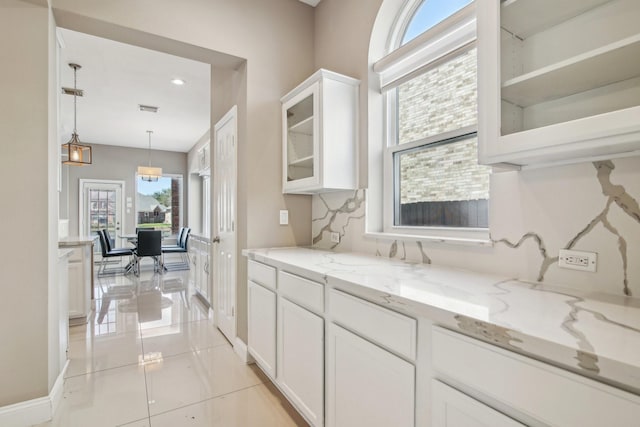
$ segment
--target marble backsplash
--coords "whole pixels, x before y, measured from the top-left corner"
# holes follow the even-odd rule
[[[640,261],[640,239],[640,157],[520,171],[494,173],[491,178],[491,187],[489,220],[492,246],[484,247],[413,240],[390,240],[365,236],[365,190],[313,195],[312,218],[313,246],[338,251],[352,251],[422,263],[430,263],[505,275],[522,280],[546,283],[584,290],[611,294],[640,296]],[[558,268],[558,253],[559,249],[571,249],[598,253],[597,273],[592,273]],[[340,243],[331,243],[330,232],[340,232]]]

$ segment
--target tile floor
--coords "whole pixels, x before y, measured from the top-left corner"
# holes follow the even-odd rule
[[[256,366],[243,364],[229,343],[214,325],[208,311],[189,285],[189,271],[175,271],[162,274],[142,271],[140,279],[130,274],[95,278],[95,311],[86,325],[69,327],[69,363],[65,377],[63,398],[53,420],[41,426],[71,427],[80,426],[126,426],[135,427],[190,426],[259,427],[303,426],[307,425]]]

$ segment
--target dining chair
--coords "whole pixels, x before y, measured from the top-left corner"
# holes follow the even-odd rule
[[[112,239],[108,230],[109,229],[103,229],[102,231],[104,234],[106,240],[108,251],[132,250],[132,248],[121,247],[119,248],[113,248],[113,244],[114,240]]]
[[[102,276],[108,274],[114,274],[127,271],[128,267],[107,270],[106,265],[109,258],[114,258],[118,257],[121,258],[125,256],[131,257],[133,254],[133,249],[123,248],[111,249],[106,236],[105,230],[98,230],[97,232],[99,239],[101,249],[102,259],[98,272],[98,276]],[[131,262],[127,265],[130,266]]]
[[[188,251],[188,243],[191,229],[188,227],[182,227],[180,231],[178,240],[176,245],[170,245],[162,246],[162,254],[180,254],[181,262],[177,262],[163,265],[165,270],[180,270],[189,269],[189,265],[190,261]]]
[[[136,234],[138,235],[137,246],[134,250],[135,268],[135,272],[139,277],[140,271],[140,260],[145,257],[152,257],[154,260],[154,272],[162,272],[162,249],[161,245],[162,239],[162,232],[159,230],[141,230]]]

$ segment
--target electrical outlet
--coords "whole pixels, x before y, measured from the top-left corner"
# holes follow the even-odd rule
[[[558,267],[563,268],[592,272],[596,272],[597,264],[597,253],[566,250],[560,250],[559,252]]]
[[[330,236],[332,244],[333,243],[339,243],[340,241],[340,233],[338,232],[331,232]]]
[[[288,225],[289,221],[288,212],[288,210],[280,210],[279,213],[279,224],[282,225]]]

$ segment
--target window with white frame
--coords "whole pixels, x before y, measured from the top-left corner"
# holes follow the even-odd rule
[[[385,105],[386,129],[383,150],[383,188],[381,200],[383,204],[383,231],[387,233],[440,237],[444,235],[473,239],[488,238],[489,167],[477,164],[477,79],[475,6],[471,0],[425,0],[410,2],[402,12],[393,29],[388,48],[388,54],[373,65],[380,77],[380,88]]]

